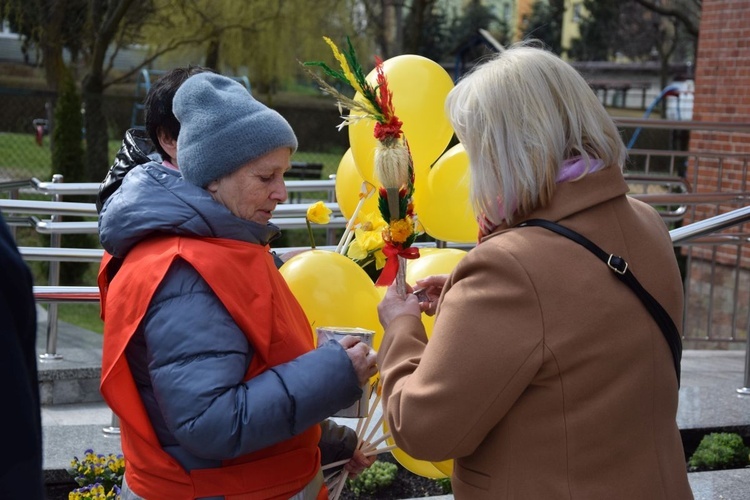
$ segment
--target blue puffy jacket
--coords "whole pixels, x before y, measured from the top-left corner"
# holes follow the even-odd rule
[[[203,278],[185,261],[177,261],[172,266],[154,296],[143,321],[127,348],[126,355],[144,404],[162,447],[188,470],[220,466],[220,460],[233,458],[284,440],[322,421],[337,411],[354,403],[361,395],[356,374],[344,349],[336,342],[331,342],[245,382],[243,378],[253,356],[253,348]],[[225,238],[266,245],[280,234],[278,228],[270,224],[266,226],[237,218],[204,190],[184,181],[179,173],[152,161],[134,168],[124,178],[122,184],[104,204],[99,221],[100,238],[104,249],[117,258],[123,258],[139,241],[157,234]],[[352,430],[326,421],[321,446],[324,463],[352,456],[356,439]]]

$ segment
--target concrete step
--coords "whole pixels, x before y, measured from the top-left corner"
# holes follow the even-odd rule
[[[83,403],[42,406],[43,448],[43,466],[45,473],[45,483],[50,484],[67,484],[76,487],[67,471],[73,457],[83,457],[87,449],[92,449],[99,454],[121,454],[120,435],[102,432],[112,424],[112,413],[104,402]]]
[[[56,346],[50,346],[48,340],[47,311],[43,308],[37,307],[38,323],[37,332],[38,372],[41,405],[62,405],[103,401],[99,389],[101,367],[102,335],[59,321]]]

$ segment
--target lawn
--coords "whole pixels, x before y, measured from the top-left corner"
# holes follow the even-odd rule
[[[36,177],[42,180],[51,180],[51,157],[49,145],[49,137],[44,137],[42,146],[38,145],[33,134],[6,133],[0,133],[0,178],[16,180]],[[322,178],[327,179],[330,174],[335,174],[344,151],[324,152],[305,152],[299,151],[293,157],[293,161],[321,163],[324,165]],[[121,139],[109,141],[110,158],[113,158],[121,145]],[[99,183],[100,179],[94,179],[90,181]]]
[[[62,321],[96,333],[103,333],[103,323],[99,316],[99,303],[64,303],[58,305],[58,318]]]
[[[38,145],[33,134],[7,133],[0,133],[0,179],[20,180],[36,177],[43,181],[50,180],[52,175],[51,168],[50,137],[44,136],[42,146]],[[109,141],[110,157],[114,157],[121,144],[120,140]],[[97,178],[96,182],[101,181]]]

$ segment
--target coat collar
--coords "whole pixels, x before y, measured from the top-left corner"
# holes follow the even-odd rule
[[[546,206],[540,207],[525,215],[514,220],[513,226],[509,226],[506,222],[501,223],[492,233],[480,239],[480,243],[510,229],[527,220],[537,218],[558,221],[593,206],[627,194],[629,190],[628,186],[621,171],[618,167],[612,166],[587,175],[579,180],[557,184],[551,202]]]

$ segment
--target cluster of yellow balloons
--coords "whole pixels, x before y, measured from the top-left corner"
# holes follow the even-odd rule
[[[395,113],[403,123],[403,130],[414,161],[415,183],[414,204],[418,218],[427,234],[439,240],[472,244],[476,241],[478,228],[469,200],[469,161],[463,146],[459,144],[445,151],[454,134],[444,110],[445,100],[454,83],[443,67],[429,59],[415,55],[403,55],[384,61],[383,69],[393,94]],[[382,340],[383,330],[377,316],[377,306],[385,292],[385,288],[376,288],[369,277],[361,267],[345,256],[334,252],[313,250],[296,255],[281,267],[282,274],[307,315],[313,330],[321,326],[359,327],[375,331],[373,346],[378,349]],[[373,135],[374,121],[364,118],[349,125],[350,149],[343,155],[337,170],[335,191],[342,214],[349,220],[353,217],[362,196],[362,186],[365,181],[375,188],[378,184],[374,172],[374,159],[377,143]],[[407,282],[413,284],[419,279],[436,274],[449,274],[466,253],[453,249],[423,248],[419,259],[410,261],[407,267]],[[426,477],[441,478],[451,475],[452,461],[432,462],[417,460],[397,448],[392,451],[395,458],[411,472]],[[367,199],[359,209],[362,215],[378,212],[377,195]],[[429,338],[432,333],[434,319],[423,314],[423,321]],[[374,69],[366,78],[374,85],[376,74]],[[359,94],[354,99],[363,99]]]
[[[453,86],[453,80],[440,65],[429,59],[415,55],[401,55],[385,61],[382,66],[393,94],[395,113],[403,123],[403,130],[414,162],[415,182],[414,203],[419,220],[427,234],[439,240],[471,244],[477,240],[478,227],[469,200],[469,160],[463,147],[459,144],[445,151],[454,134],[444,110],[445,99]],[[377,142],[373,135],[374,122],[366,117],[349,125],[350,149],[344,154],[339,164],[336,177],[336,195],[343,215],[349,219],[356,210],[363,180],[377,187],[374,171],[374,159]],[[377,197],[373,196],[366,201],[359,211],[365,215],[378,210]],[[369,82],[375,84],[376,74],[374,70],[367,76]],[[354,100],[363,98],[358,93]]]
[[[429,59],[418,55],[399,55],[383,62],[383,71],[387,78],[389,87],[393,92],[393,102],[396,115],[403,123],[402,129],[409,145],[414,163],[416,177],[426,174],[432,164],[446,148],[453,134],[452,128],[445,115],[443,106],[445,98],[454,85],[450,76],[440,65]],[[362,119],[348,126],[351,149],[357,169],[364,180],[376,184],[377,180],[374,175],[374,153],[378,143],[373,134],[374,122],[369,119]],[[368,81],[376,87],[376,73],[374,69],[367,77]],[[358,95],[354,100],[363,98]]]

